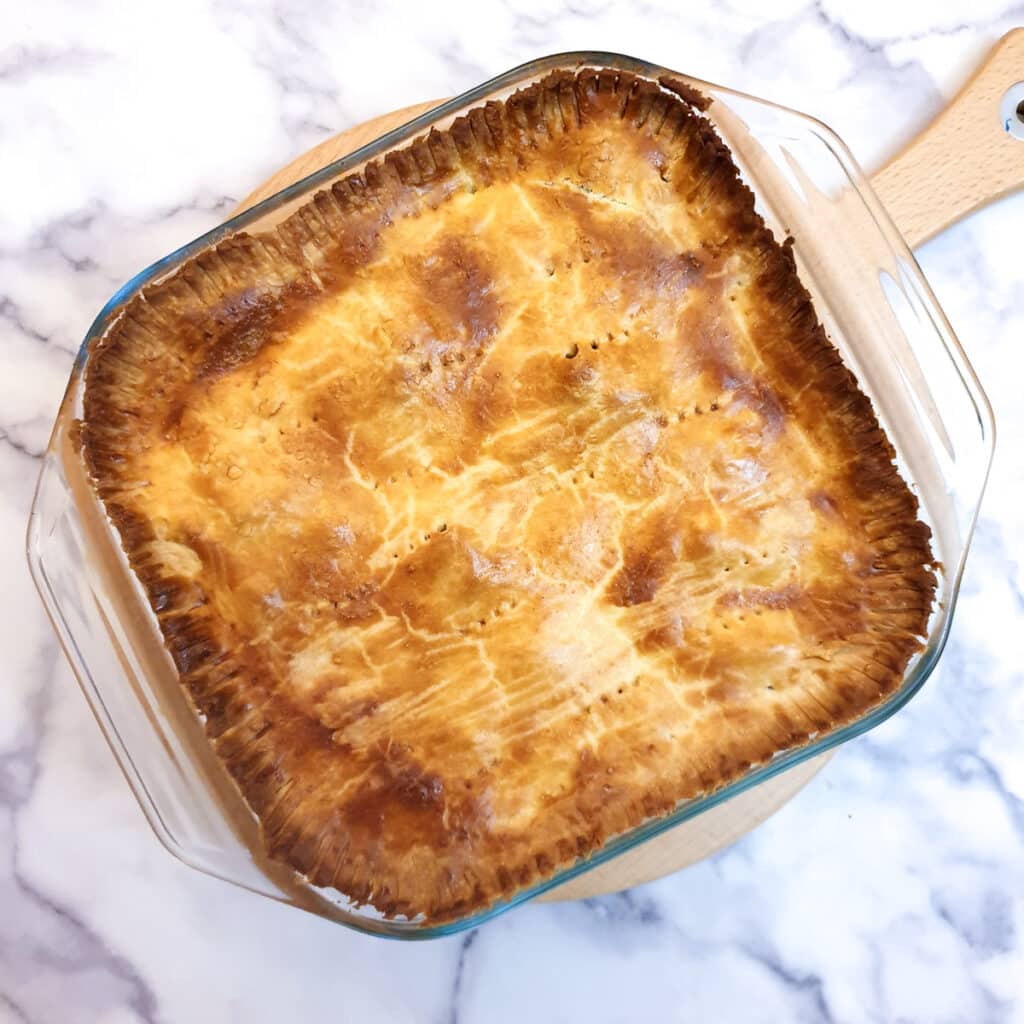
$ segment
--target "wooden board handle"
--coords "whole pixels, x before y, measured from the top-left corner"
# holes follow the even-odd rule
[[[1024,185],[1024,139],[1013,137],[1000,118],[1000,102],[1010,88],[1024,81],[1024,29],[1014,29],[1003,37],[980,68],[943,112],[918,136],[874,175],[871,182],[910,247],[917,246],[976,208]]]

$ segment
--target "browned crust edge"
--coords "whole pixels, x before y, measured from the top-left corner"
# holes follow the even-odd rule
[[[707,108],[704,97],[672,80],[656,84],[626,73],[585,69],[575,74],[557,72],[506,100],[472,110],[443,132],[436,130],[322,191],[266,236],[236,235],[207,250],[131,300],[117,322],[94,347],[87,364],[82,439],[87,466],[137,577],[142,582],[175,665],[212,742],[262,826],[269,852],[320,886],[333,887],[358,903],[369,903],[386,915],[421,915],[429,924],[463,917],[538,881],[598,849],[608,839],[674,810],[680,802],[723,786],[773,755],[859,718],[896,688],[927,627],[936,587],[928,528],[918,520],[918,503],[895,469],[893,450],[855,379],[826,336],[797,274],[790,244],[779,245],[754,210],[753,195],[741,181],[728,150],[699,110]],[[748,737],[745,748],[726,738],[718,765],[697,766],[692,780],[666,779],[613,820],[585,804],[564,808],[547,835],[532,835],[531,849],[509,848],[506,862],[475,865],[440,889],[404,890],[398,876],[384,878],[324,815],[304,811],[309,778],[295,773],[284,751],[303,750],[302,771],[309,774],[328,737],[275,693],[215,620],[196,584],[166,575],[151,550],[155,532],[122,499],[131,488],[135,425],[146,416],[147,394],[131,388],[153,358],[173,367],[176,352],[165,340],[170,327],[178,340],[184,324],[198,325],[241,281],[263,289],[263,314],[273,317],[287,311],[290,297],[317,289],[317,275],[329,264],[337,274],[366,260],[366,248],[402,206],[404,196],[456,171],[486,183],[489,162],[572,130],[593,97],[609,91],[621,97],[621,117],[633,129],[653,124],[661,145],[683,147],[699,174],[701,198],[728,207],[737,236],[754,237],[763,263],[759,283],[769,300],[758,329],[764,345],[782,375],[792,365],[834,399],[835,413],[859,453],[849,471],[858,488],[875,496],[871,538],[878,543],[875,614],[868,633],[849,642],[863,648],[862,677],[845,680],[823,702],[795,711],[778,710],[771,737]],[[220,326],[226,333],[238,328],[237,319]]]

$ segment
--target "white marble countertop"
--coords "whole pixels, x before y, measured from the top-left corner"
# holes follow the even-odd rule
[[[201,875],[172,860],[150,833],[61,656],[25,569],[22,540],[38,466],[77,345],[99,306],[132,273],[216,222],[267,173],[328,134],[387,109],[454,93],[521,61],[551,51],[595,47],[632,53],[804,109],[833,125],[869,169],[928,122],[1001,33],[1024,22],[1024,8],[999,0],[840,4],[834,0],[600,3],[477,0],[456,5],[280,0],[202,0],[154,5],[35,0],[0,12],[0,537],[0,638],[5,652],[0,688],[0,1022],[416,1021],[847,1021],[1024,1022],[1024,579],[1024,408],[1016,373],[1024,367],[1024,195],[1010,197],[921,249],[921,262],[992,399],[1000,429],[999,449],[948,651],[919,697],[889,723],[845,747],[797,800],[735,847],[683,873],[628,893],[586,903],[524,907],[471,934],[423,944],[390,943],[362,936]]]

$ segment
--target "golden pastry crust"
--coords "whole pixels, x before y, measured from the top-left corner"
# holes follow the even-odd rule
[[[88,358],[82,440],[88,466],[211,740],[260,822],[269,852],[311,879],[385,912],[438,921],[466,915],[588,854],[610,838],[734,779],[756,763],[866,713],[897,686],[926,629],[935,589],[928,534],[870,405],[822,331],[787,246],[775,243],[693,90],[613,71],[554,74],[500,103],[492,102],[320,193],[270,233],[225,240],[135,298]]]

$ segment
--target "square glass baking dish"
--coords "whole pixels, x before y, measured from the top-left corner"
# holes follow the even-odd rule
[[[984,392],[908,249],[844,144],[822,123],[786,108],[626,56],[599,52],[576,52],[543,58],[507,72],[434,109],[253,207],[152,265],[123,286],[102,309],[83,340],[45,457],[29,522],[28,555],[31,572],[73,669],[120,766],[158,838],[175,856],[200,870],[363,931],[403,938],[428,938],[470,928],[817,754],[859,735],[892,715],[923,685],[943,649],[993,449],[994,423]],[[861,720],[776,756],[731,784],[614,839],[592,856],[484,911],[443,925],[385,918],[369,908],[355,906],[340,893],[318,889],[263,854],[254,817],[215,754],[177,678],[154,617],[97,497],[77,450],[76,433],[90,348],[140,289],[173,272],[191,256],[241,229],[255,234],[279,221],[313,193],[435,126],[444,128],[463,111],[491,99],[500,99],[555,70],[585,67],[623,69],[656,80],[666,74],[692,84],[712,100],[708,115],[725,139],[776,238],[793,235],[800,273],[829,335],[871,399],[933,532],[934,555],[941,563],[939,590],[925,647],[912,661],[898,690]]]

